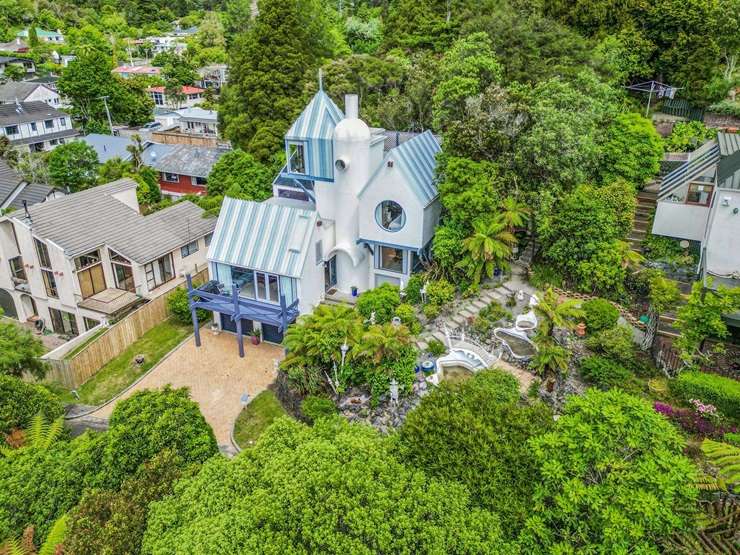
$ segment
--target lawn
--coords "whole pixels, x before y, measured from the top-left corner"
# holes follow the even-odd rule
[[[235,422],[234,431],[234,439],[239,447],[244,448],[251,447],[264,430],[271,425],[274,420],[287,414],[282,406],[275,396],[273,392],[269,390],[265,390],[258,394],[242,411]]]
[[[79,387],[77,391],[81,399],[76,402],[92,405],[100,405],[122,391],[154,366],[171,350],[186,338],[192,331],[192,327],[180,324],[171,319],[156,325],[119,355],[103,367],[91,378]],[[140,354],[144,356],[144,363],[139,366],[134,361],[134,357]]]

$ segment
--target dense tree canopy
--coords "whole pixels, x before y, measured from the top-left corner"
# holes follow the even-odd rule
[[[310,552],[333,553],[508,553],[497,517],[487,511],[471,507],[467,492],[459,485],[425,477],[421,470],[408,468],[397,462],[387,445],[371,428],[350,425],[341,419],[322,419],[311,428],[287,419],[280,419],[262,435],[255,446],[231,460],[220,457],[210,460],[196,477],[179,482],[175,495],[152,505],[143,547],[143,553],[199,553],[221,551],[235,553],[256,551],[288,553]]]
[[[208,178],[208,195],[212,196],[219,195],[227,195],[234,198],[241,198],[247,200],[262,201],[272,196],[272,180],[274,176],[273,169],[256,160],[254,156],[241,150],[237,149],[223,155],[214,166]]]
[[[59,146],[49,153],[47,160],[49,174],[52,184],[64,188],[68,187],[71,191],[76,192],[94,186],[96,182],[98,163],[98,156],[94,149],[84,141],[74,141]]]

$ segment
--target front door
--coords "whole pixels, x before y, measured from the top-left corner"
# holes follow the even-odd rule
[[[83,299],[91,296],[104,290],[106,287],[102,264],[98,264],[82,270],[78,271],[78,276],[81,292]]]
[[[329,260],[324,263],[325,285],[325,291],[329,290],[336,286],[337,282],[336,256],[332,256]]]

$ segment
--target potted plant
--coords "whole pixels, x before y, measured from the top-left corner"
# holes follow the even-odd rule
[[[251,341],[253,345],[259,345],[261,337],[261,331],[258,329],[254,329],[251,333]]]
[[[352,297],[357,297],[358,295],[358,287],[356,286],[351,286],[351,293]]]

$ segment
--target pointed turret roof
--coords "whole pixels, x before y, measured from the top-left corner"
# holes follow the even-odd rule
[[[288,140],[298,140],[317,139],[332,140],[334,129],[337,123],[344,118],[344,114],[323,90],[319,90],[290,128],[284,137]]]

